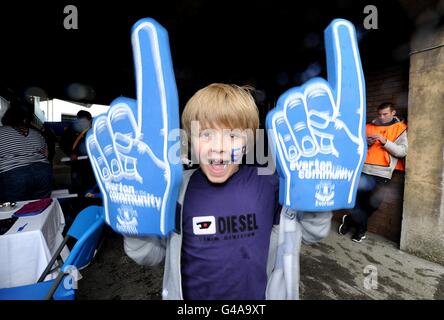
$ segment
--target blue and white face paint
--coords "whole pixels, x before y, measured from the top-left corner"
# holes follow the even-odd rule
[[[231,162],[234,163],[238,163],[240,164],[244,155],[245,153],[246,155],[246,147],[245,145],[241,147],[236,147],[232,148],[231,155]]]

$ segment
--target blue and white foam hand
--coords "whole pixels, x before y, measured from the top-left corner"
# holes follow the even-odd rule
[[[314,78],[301,86],[290,89],[280,96],[276,107],[267,114],[266,124],[280,177],[280,201],[282,205],[301,211],[326,211],[354,207],[358,182],[366,154],[365,131],[365,116],[366,112],[365,95],[365,85],[354,25],[345,20],[335,18],[324,32],[327,60],[328,82],[320,78]]]
[[[94,119],[93,126],[87,136],[87,150],[99,186],[103,196],[106,221],[116,232],[134,236],[167,236],[175,227],[176,203],[182,178],[182,162],[169,159],[171,147],[180,143],[178,134],[176,139],[168,139],[169,132],[179,131],[179,113],[177,91],[169,46],[167,31],[153,19],[142,19],[135,24],[132,30],[132,43],[135,66],[137,100],[126,98],[117,98],[111,104],[108,113]]]

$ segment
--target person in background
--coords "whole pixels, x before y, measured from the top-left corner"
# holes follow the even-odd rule
[[[11,202],[44,198],[49,197],[52,190],[52,168],[48,159],[48,148],[44,138],[40,132],[30,126],[31,115],[30,112],[31,109],[16,99],[11,101],[10,107],[3,116],[2,121],[3,126],[0,127],[0,202]]]
[[[89,112],[84,110],[80,110],[77,114],[76,120],[72,124],[72,125],[66,128],[61,138],[60,143],[60,147],[65,154],[70,157],[72,161],[78,160],[78,157],[87,155],[85,141],[87,131],[91,128],[92,122],[92,117]]]
[[[339,234],[344,235],[354,226],[356,230],[352,237],[352,241],[360,242],[366,238],[367,225],[369,217],[379,208],[383,200],[384,188],[392,177],[394,170],[405,171],[404,159],[407,154],[408,145],[407,136],[407,125],[396,116],[396,111],[392,103],[383,103],[377,109],[378,117],[370,123],[366,125],[366,131],[368,150],[366,159],[359,184],[355,208],[354,207],[350,215],[344,215],[342,219],[342,223],[339,228]]]
[[[71,192],[76,193],[82,198],[88,190],[95,186],[96,182],[94,176],[89,160],[87,159],[80,160],[79,157],[83,156],[87,156],[86,146],[85,144],[86,134],[92,125],[92,116],[88,111],[80,110],[77,114],[77,118],[72,124],[72,125],[66,128],[61,138],[59,145],[61,149],[71,160]]]

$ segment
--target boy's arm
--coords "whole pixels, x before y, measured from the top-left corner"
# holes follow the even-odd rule
[[[269,262],[267,266],[268,283],[266,293],[266,298],[273,300],[281,300],[286,299],[288,300],[299,299],[299,259],[301,247],[301,241],[306,244],[311,244],[321,240],[327,236],[330,230],[331,216],[331,212],[298,212],[287,207],[283,207],[281,212],[279,229],[273,227],[269,251]]]
[[[312,244],[322,240],[322,239],[326,238],[330,230],[331,224],[332,213],[330,211],[322,212],[307,212],[299,211],[297,212],[292,209],[288,208],[286,209],[291,211],[287,214],[295,214],[302,228],[302,240],[304,244]]]
[[[166,252],[166,239],[157,237],[124,237],[124,250],[127,255],[137,263],[141,265],[150,266],[158,265],[164,260]]]

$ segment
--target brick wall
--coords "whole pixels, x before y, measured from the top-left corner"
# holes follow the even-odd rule
[[[398,116],[402,119],[407,119],[408,91],[408,84],[409,74],[408,65],[404,66],[395,66],[372,72],[365,75],[366,81],[367,109],[367,122],[369,122],[376,117],[377,113],[376,109],[382,102],[393,102],[397,109]]]
[[[408,66],[395,66],[381,70],[366,74],[367,114],[367,123],[376,117],[377,113],[376,109],[382,102],[391,102],[395,103],[399,117],[407,121],[408,89],[408,81],[409,77]],[[387,190],[384,194],[384,200],[379,209],[370,217],[368,227],[369,231],[383,236],[392,241],[399,243],[401,230],[404,184],[404,173],[399,172],[395,172],[392,179],[388,185]],[[341,221],[342,215],[347,212],[343,209],[334,213],[334,220]]]

